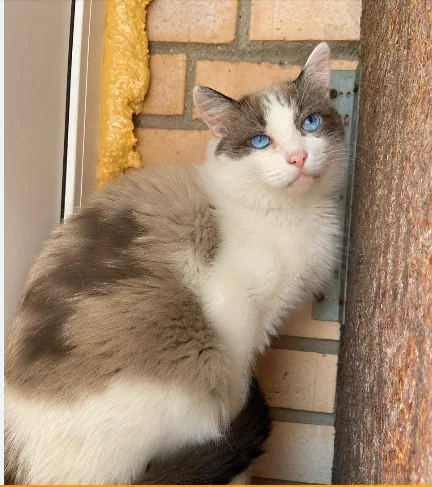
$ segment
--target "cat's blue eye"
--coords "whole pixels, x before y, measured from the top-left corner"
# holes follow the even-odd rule
[[[252,137],[249,141],[250,144],[253,148],[258,149],[263,149],[267,147],[267,146],[271,144],[271,139],[265,135],[261,134]]]
[[[304,121],[302,125],[303,130],[307,132],[313,132],[317,130],[320,127],[321,123],[321,119],[319,115],[315,114],[310,114]]]

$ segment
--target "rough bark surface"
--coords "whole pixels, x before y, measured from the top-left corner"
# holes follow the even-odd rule
[[[347,304],[347,324],[342,339],[338,383],[334,483],[381,484],[432,483],[432,93],[432,0],[363,0],[361,49],[363,72],[361,87],[358,158],[356,163]]]

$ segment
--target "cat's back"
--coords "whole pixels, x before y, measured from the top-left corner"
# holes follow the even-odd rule
[[[52,394],[75,397],[78,389],[89,391],[102,388],[108,381],[123,374],[150,376],[159,380],[166,380],[184,374],[189,375],[189,383],[198,378],[192,371],[196,365],[193,361],[199,351],[212,343],[216,352],[220,349],[217,338],[207,323],[197,299],[182,270],[182,263],[193,258],[195,266],[207,266],[217,244],[217,226],[213,210],[202,192],[196,170],[192,167],[162,167],[137,171],[109,184],[99,192],[65,224],[55,230],[37,259],[28,276],[16,316],[8,335],[6,358],[6,380],[9,385],[32,394]]]

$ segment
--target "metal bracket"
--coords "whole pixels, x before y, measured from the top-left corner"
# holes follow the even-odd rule
[[[337,198],[343,224],[343,234],[341,238],[341,254],[339,262],[335,268],[331,279],[327,286],[323,289],[322,294],[312,306],[312,318],[316,320],[331,321],[339,321],[342,325],[345,320],[345,306],[350,223],[351,216],[352,196],[357,129],[360,77],[360,67],[355,71],[333,71],[331,78],[331,102],[341,116],[345,131],[347,173],[346,180]]]

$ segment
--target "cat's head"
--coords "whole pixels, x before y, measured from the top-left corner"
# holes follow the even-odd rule
[[[332,189],[340,180],[343,173],[343,150],[344,133],[340,115],[329,104],[330,52],[327,43],[321,43],[313,51],[296,80],[288,81],[261,91],[245,96],[239,100],[234,100],[207,87],[196,87],[194,91],[194,103],[214,136],[209,148],[208,164],[212,166],[212,170],[226,187],[236,192],[241,196],[253,187],[260,191],[296,195],[310,193],[320,189]]]

